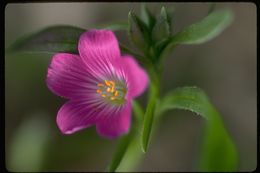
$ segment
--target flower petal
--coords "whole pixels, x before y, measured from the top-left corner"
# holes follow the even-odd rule
[[[118,113],[114,114],[108,115],[107,119],[104,119],[96,124],[96,128],[98,133],[102,136],[107,138],[111,138],[111,139],[127,133],[128,133],[131,122],[131,104],[129,101]]]
[[[94,124],[96,120],[95,112],[91,109],[85,105],[79,102],[75,101],[69,101],[63,105],[60,109],[56,118],[57,124],[62,133],[67,134],[71,134],[84,128],[86,128]]]
[[[52,61],[48,69],[47,79],[46,80],[48,88],[53,92],[58,95],[67,98],[71,98],[81,96],[85,94],[89,89],[91,83],[93,83],[93,77],[88,72],[86,67],[79,56],[71,54],[65,53],[58,53],[53,56]]]
[[[118,42],[113,32],[109,30],[89,30],[81,35],[79,41],[78,49],[81,57],[86,64],[88,64],[93,61],[98,64],[100,61],[109,61],[120,57],[120,51],[119,47]]]
[[[128,55],[125,55],[124,57],[123,55],[120,62],[126,73],[127,77],[128,89],[128,93],[132,98],[140,95],[144,92],[148,85],[149,79],[147,74],[145,70],[140,66],[139,65],[134,58]]]

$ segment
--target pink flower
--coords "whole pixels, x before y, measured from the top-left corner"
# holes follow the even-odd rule
[[[48,88],[54,93],[70,100],[62,106],[59,111],[56,119],[58,126],[62,133],[66,134],[70,134],[93,125],[96,125],[97,132],[103,137],[113,138],[128,132],[131,122],[131,100],[144,92],[148,84],[148,77],[146,73],[131,56],[127,55],[121,56],[117,40],[113,32],[106,30],[91,30],[84,33],[80,36],[78,47],[79,55],[64,53],[58,53],[53,56],[52,61],[48,69],[47,80]]]

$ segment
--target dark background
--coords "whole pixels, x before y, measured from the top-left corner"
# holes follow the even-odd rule
[[[118,140],[107,140],[98,136],[93,127],[72,135],[66,136],[62,135],[56,125],[56,115],[59,108],[66,101],[53,94],[47,89],[45,81],[47,69],[51,56],[47,54],[19,54],[5,56],[5,120],[6,168],[11,171],[104,171],[110,161]],[[228,8],[232,10],[235,18],[231,26],[226,29],[221,35],[211,41],[200,45],[178,46],[175,50],[165,61],[165,69],[163,77],[163,94],[177,87],[186,86],[198,86],[205,91],[221,114],[226,127],[237,147],[240,155],[239,171],[253,171],[256,167],[256,125],[257,121],[256,104],[256,6],[252,3],[219,3],[216,8]],[[72,25],[88,29],[97,24],[127,21],[128,11],[132,9],[139,15],[140,3],[24,3],[22,4],[7,4],[5,11],[5,42],[6,48],[14,41],[25,34],[36,31],[45,27],[60,24]],[[192,113],[174,110],[165,114],[156,134],[144,159],[137,170],[142,171],[195,171],[204,124],[204,119]],[[149,3],[148,6],[154,11],[159,11],[162,5],[168,8],[175,7],[175,13],[173,27],[175,32],[192,23],[198,21],[206,15],[209,7],[209,3]],[[126,33],[121,31],[116,33],[120,41],[126,42]]]

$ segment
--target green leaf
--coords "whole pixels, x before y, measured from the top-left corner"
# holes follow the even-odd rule
[[[150,141],[150,137],[152,129],[152,125],[154,117],[155,107],[156,103],[153,99],[153,101],[149,102],[151,104],[148,104],[147,111],[146,110],[144,125],[142,135],[142,142],[141,144],[142,150],[145,154],[146,153],[148,146],[148,145]]]
[[[172,37],[171,42],[171,44],[198,44],[203,43],[212,39],[221,33],[231,22],[233,18],[233,15],[231,11],[227,10],[219,10],[211,13],[201,21],[197,23],[191,25],[181,31]]]
[[[128,15],[128,19],[129,29],[128,31],[130,39],[135,45],[143,50],[147,48],[151,41],[150,38],[149,33],[150,33],[147,25],[137,16],[131,11],[130,11]]]
[[[144,3],[142,3],[141,6],[141,19],[142,17],[144,24],[145,22],[148,27],[151,31],[154,26],[156,22],[156,19],[154,15],[152,14]]]
[[[7,52],[19,52],[17,51],[33,53],[40,52],[46,53],[67,52],[71,52],[75,53],[77,52],[77,48],[78,40],[81,34],[86,30],[84,29],[72,26],[61,25],[59,26],[52,26],[44,29],[32,34],[29,34],[19,39],[12,44],[7,50]]]
[[[131,13],[132,17],[132,18],[136,24],[138,28],[142,33],[144,35],[148,34],[147,33],[145,33],[149,31],[148,27],[138,16],[133,13]]]
[[[159,115],[165,111],[171,109],[182,109],[191,111],[203,117],[207,120],[207,125],[205,129],[205,135],[203,140],[201,154],[199,162],[199,171],[236,171],[237,169],[238,155],[234,144],[226,130],[219,114],[216,110],[212,105],[206,95],[201,89],[194,87],[182,87],[184,88],[179,88],[168,94],[161,100],[160,106]]]
[[[131,43],[136,46],[139,50],[143,52],[145,49],[144,39],[143,38],[140,32],[137,28],[135,23],[134,22],[132,12],[131,10],[128,14],[128,33],[127,31],[128,37]]]
[[[157,49],[159,50],[158,53],[158,59],[162,59],[179,44],[200,44],[210,40],[217,36],[219,34],[232,22],[233,18],[233,14],[231,11],[227,10],[219,10],[217,11],[213,11],[201,21],[197,23],[191,25],[185,28],[184,29],[168,39],[165,39],[156,44]]]
[[[87,30],[85,29],[73,26],[64,25],[60,25],[58,26],[51,26],[34,33],[26,35],[15,41],[7,50],[7,52],[15,52],[38,53],[48,53],[67,52],[76,53],[78,52],[77,48],[80,35]],[[107,24],[96,26],[93,28],[108,29],[115,31],[120,30],[124,30],[128,28],[128,24],[126,23],[116,23],[112,24]]]
[[[174,90],[173,92],[169,93],[161,100],[160,107],[160,114],[161,114],[165,111],[171,109],[183,109],[188,110],[194,112],[199,115],[203,116],[204,118],[209,119],[211,115],[212,116],[209,112],[209,108],[211,107],[207,97],[204,92],[200,89],[195,87],[182,87],[184,88],[179,88]]]
[[[214,120],[209,121],[206,128],[202,145],[200,159],[198,165],[199,163],[199,170],[202,171],[208,171],[206,172],[215,171],[221,172],[225,171],[226,172],[237,171],[238,165],[238,154],[235,146],[230,136],[225,129],[221,119],[220,120],[220,116],[216,117],[215,115]],[[212,115],[214,111],[216,116],[218,113],[216,110],[212,109]]]
[[[150,94],[148,103],[144,117],[143,128],[141,136],[142,140],[141,143],[142,151],[145,153],[147,151],[148,145],[150,141],[151,134],[154,117],[155,111],[156,106],[158,97],[158,87],[152,83],[150,85]]]
[[[156,23],[155,27],[153,28],[152,35],[155,41],[157,42],[169,37],[171,34],[171,19],[166,10],[164,6],[163,8],[162,6],[161,11],[159,18]]]

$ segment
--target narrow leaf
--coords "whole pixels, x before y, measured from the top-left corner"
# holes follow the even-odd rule
[[[238,161],[238,154],[235,146],[230,136],[224,127],[223,123],[218,113],[213,107],[212,111],[212,115],[214,112],[216,116],[210,121],[208,121],[208,123],[206,127],[203,141],[202,145],[200,158],[198,163],[199,167],[198,166],[199,171],[203,171],[212,172],[210,171],[226,172],[237,171]]]
[[[165,96],[160,103],[160,111],[161,115],[164,111],[171,109],[182,109],[191,111],[203,117],[207,120],[207,125],[205,129],[205,135],[203,140],[201,154],[199,162],[199,171],[232,171],[236,171],[237,168],[238,156],[235,145],[234,144],[226,130],[219,114],[216,110],[212,105],[206,95],[201,89],[194,87],[182,87],[184,88],[179,88],[170,93]]]
[[[171,42],[173,44],[198,44],[203,43],[212,39],[222,32],[231,22],[233,18],[231,11],[227,10],[218,10],[220,11],[215,11],[211,13],[201,21],[197,23],[193,24],[186,28],[181,31],[174,36],[172,37]]]
[[[151,31],[154,26],[156,22],[155,16],[151,13],[147,6],[143,3],[141,5],[141,17],[148,27]]]
[[[150,37],[149,34],[150,33],[149,30],[148,26],[136,15],[132,12],[130,13],[129,13],[131,18],[137,27],[141,34],[141,38],[142,36],[143,38],[146,43],[146,44],[150,45],[151,43]]]
[[[196,113],[197,114],[202,116],[207,119],[210,119],[211,114],[209,114],[209,110],[210,104],[207,97],[204,92],[200,89],[195,87],[182,87],[184,88],[180,88],[176,89],[170,93],[169,93],[161,100],[160,107],[160,114],[161,114],[165,111],[171,109],[183,109],[191,111]]]
[[[148,31],[149,30],[147,26],[138,16],[133,13],[131,13],[133,19],[141,32],[144,33]]]
[[[166,10],[165,7],[162,7],[161,10],[161,12],[158,20],[157,21],[155,26],[152,31],[152,35],[155,41],[158,42],[163,40],[164,39],[168,38],[171,34],[171,20],[168,15]]]
[[[55,26],[49,27],[32,34],[29,34],[19,39],[10,46],[7,50],[7,52],[19,52],[17,51],[26,52],[42,52],[46,53],[67,52],[77,52],[77,46],[78,40],[81,34],[86,30],[78,27],[61,25],[62,26]]]
[[[154,113],[156,102],[155,100],[151,100],[148,105],[147,110],[145,114],[144,125],[142,136],[142,148],[143,152],[146,152],[148,147],[148,145],[150,138],[152,127],[152,125],[154,117]]]
[[[145,153],[147,151],[148,145],[150,141],[150,139],[152,128],[154,118],[156,103],[157,103],[158,95],[157,87],[155,85],[154,87],[152,83],[150,85],[150,96],[146,110],[144,117],[143,128],[141,139],[143,140],[141,141],[142,151]]]
[[[61,25],[59,26],[52,26],[31,34],[26,35],[15,41],[7,50],[7,52],[15,52],[38,53],[49,53],[66,52],[77,53],[78,40],[81,34],[87,30],[81,28],[72,26],[65,25]],[[96,28],[113,30],[114,31],[127,29],[129,24],[125,23],[116,23],[114,24],[107,24],[94,27]]]
[[[145,49],[144,39],[143,38],[139,30],[138,30],[134,21],[132,12],[131,10],[128,14],[128,37],[131,43],[136,46],[139,50],[143,52]]]
[[[163,6],[161,10],[161,14],[160,15],[164,22],[165,28],[168,36],[169,35],[171,34],[171,17],[166,10],[167,9]]]

